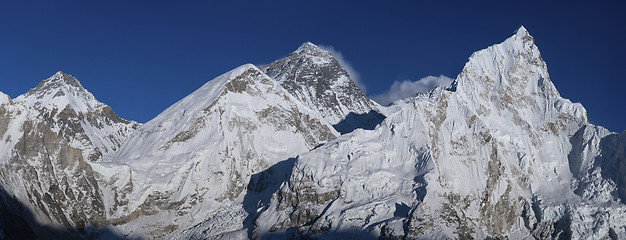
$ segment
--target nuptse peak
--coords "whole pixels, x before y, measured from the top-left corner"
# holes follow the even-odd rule
[[[559,96],[533,38],[523,26],[505,41],[473,53],[451,86],[399,101],[388,107],[377,105],[362,92],[332,54],[308,42],[284,58],[264,66],[245,64],[213,79],[145,124],[120,119],[111,108],[95,99],[75,78],[60,71],[16,99],[0,94],[0,234],[7,238],[64,237],[103,238],[107,237],[189,239],[259,238],[263,239],[322,238],[456,239],[477,238],[541,239],[570,238],[626,238],[626,204],[624,173],[626,133],[616,134],[588,122],[585,108]]]

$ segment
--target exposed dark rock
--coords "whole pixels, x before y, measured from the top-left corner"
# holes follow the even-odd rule
[[[350,133],[356,129],[372,130],[386,118],[383,114],[373,110],[368,111],[370,112],[358,114],[353,112],[351,112],[342,120],[338,124],[333,125],[336,130],[342,134]]]

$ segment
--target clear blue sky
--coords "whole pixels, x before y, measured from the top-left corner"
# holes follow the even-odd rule
[[[40,81],[60,70],[73,75],[102,102],[108,104],[123,118],[146,122],[166,108],[218,75],[245,63],[264,64],[285,56],[305,41],[335,47],[360,75],[370,95],[385,91],[395,80],[416,80],[429,75],[444,75],[455,78],[471,53],[504,40],[523,24],[534,37],[548,66],[551,78],[562,96],[581,103],[587,108],[590,121],[614,131],[626,130],[626,84],[623,73],[626,63],[626,6],[620,1],[593,1],[558,3],[543,1],[497,1],[477,3],[473,1],[231,1],[224,3],[200,1],[1,1],[0,6],[0,91],[15,97],[27,91]]]

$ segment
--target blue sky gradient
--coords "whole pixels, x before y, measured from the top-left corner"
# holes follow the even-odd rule
[[[307,40],[319,45],[331,46],[340,52],[359,74],[370,96],[386,91],[394,81],[415,80],[431,75],[443,75],[453,78],[459,73],[471,53],[502,41],[513,33],[519,26],[524,25],[535,38],[553,81],[562,96],[583,104],[587,109],[590,122],[604,126],[613,131],[626,130],[626,84],[622,70],[626,64],[626,5],[620,1],[549,3],[542,1],[518,1],[506,4],[501,1],[463,2],[437,1],[233,1],[219,3],[202,1],[1,1],[0,6],[0,90],[14,98],[36,86],[38,82],[61,70],[76,77],[99,100],[109,105],[123,118],[146,122],[214,77],[245,63],[266,64],[285,56]]]

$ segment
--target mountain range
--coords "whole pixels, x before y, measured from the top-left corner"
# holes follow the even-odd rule
[[[523,26],[503,42],[473,53],[452,84],[383,106],[369,99],[355,84],[343,66],[329,52],[307,42],[286,57],[264,66],[242,65],[210,81],[145,124],[119,118],[110,107],[98,101],[72,76],[59,71],[26,93],[13,99],[0,91],[0,239],[290,239],[600,239],[626,239],[626,132],[614,133],[588,122],[585,107],[560,97],[532,36]]]

